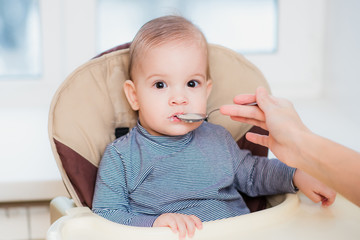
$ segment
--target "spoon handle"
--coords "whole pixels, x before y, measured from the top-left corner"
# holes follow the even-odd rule
[[[251,102],[253,103],[244,104],[242,105],[249,106],[257,106],[257,102]],[[206,118],[208,118],[210,114],[216,111],[220,110],[220,108],[217,108],[209,112],[206,116]]]
[[[257,106],[257,102],[253,102],[251,103],[245,104],[243,105],[250,106]]]
[[[209,112],[206,116],[206,118],[208,118],[210,114],[216,111],[220,110],[220,108],[216,108],[218,109],[215,109]]]

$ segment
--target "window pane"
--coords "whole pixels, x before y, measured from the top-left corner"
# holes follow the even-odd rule
[[[216,43],[233,49],[243,53],[265,53],[275,51],[277,46],[277,1],[275,0],[175,0],[155,0],[151,1],[145,0],[98,0],[98,43],[99,41],[98,49],[100,52],[120,44],[131,41],[139,28],[146,22],[152,19],[163,15],[174,14],[179,14],[189,19],[202,30],[210,43]]]
[[[40,45],[40,28],[39,5],[38,0],[0,0],[0,78],[2,79],[12,77],[35,77],[41,74]]]

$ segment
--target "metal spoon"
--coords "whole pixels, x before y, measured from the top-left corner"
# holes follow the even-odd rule
[[[176,115],[177,118],[184,122],[190,123],[202,121],[206,120],[209,116],[212,113],[221,109],[218,108],[211,111],[207,114],[197,113],[188,113],[180,114]],[[255,102],[247,104],[245,104],[243,105],[250,106],[255,106],[258,104]]]

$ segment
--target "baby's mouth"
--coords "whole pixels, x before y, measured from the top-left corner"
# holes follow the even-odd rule
[[[173,123],[173,121],[177,122],[181,121],[177,116],[180,114],[184,114],[182,113],[177,113],[173,114],[173,115],[169,117],[170,121],[172,121]]]

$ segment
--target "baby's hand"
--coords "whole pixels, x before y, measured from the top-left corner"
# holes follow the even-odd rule
[[[335,201],[336,193],[335,191],[328,187],[318,180],[306,173],[298,169],[297,169],[294,175],[293,179],[294,185],[298,187],[306,196],[314,202],[322,202],[322,206],[330,206]]]
[[[186,233],[190,238],[193,237],[195,232],[196,228],[200,229],[202,228],[202,224],[201,220],[197,217],[193,215],[189,215],[174,213],[166,213],[161,215],[157,218],[153,224],[153,227],[168,227],[175,233],[179,233],[179,238],[183,240],[186,236]]]

